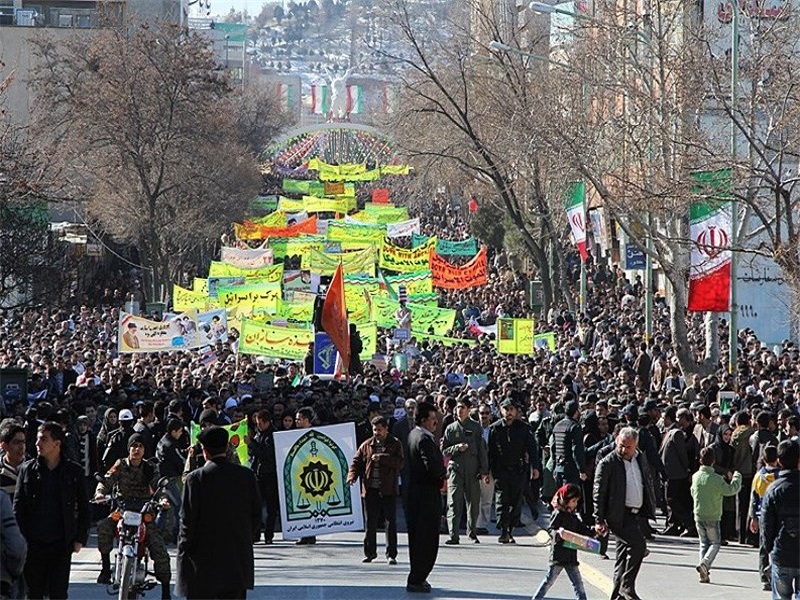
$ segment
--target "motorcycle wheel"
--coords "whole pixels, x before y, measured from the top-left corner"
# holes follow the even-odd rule
[[[134,581],[136,566],[136,561],[135,557],[124,556],[123,559],[121,573],[121,578],[119,590],[118,600],[134,600],[137,598],[137,594],[134,588]]]

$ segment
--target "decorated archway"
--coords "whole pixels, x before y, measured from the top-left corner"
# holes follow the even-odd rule
[[[371,164],[393,164],[396,154],[389,138],[374,127],[350,123],[338,122],[311,125],[295,129],[278,139],[276,143],[267,148],[262,156],[264,166],[283,176],[294,176],[303,175],[306,171],[306,165],[309,159],[316,158],[330,164],[364,163]]]

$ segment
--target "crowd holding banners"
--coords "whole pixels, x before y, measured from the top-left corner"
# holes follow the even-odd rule
[[[675,363],[665,302],[657,298],[649,370],[638,359],[644,324],[640,316],[644,295],[642,288],[626,280],[622,272],[589,266],[588,314],[578,316],[561,304],[536,322],[535,353],[500,355],[486,333],[471,333],[471,318],[482,328],[497,327],[498,318],[531,318],[525,295],[527,277],[507,254],[487,250],[487,277],[484,286],[439,291],[441,307],[413,306],[412,336],[402,356],[408,358],[404,372],[365,364],[365,374],[349,381],[300,383],[299,372],[313,334],[308,330],[256,323],[246,318],[228,341],[214,345],[215,361],[206,364],[199,353],[180,348],[165,351],[115,356],[120,301],[113,294],[95,304],[58,309],[38,308],[2,317],[3,337],[0,347],[0,366],[23,366],[30,369],[32,390],[46,393],[70,419],[72,413],[82,414],[88,404],[136,411],[139,400],[182,403],[186,422],[197,421],[200,401],[204,398],[221,409],[230,398],[244,414],[262,407],[275,410],[275,423],[301,406],[314,406],[321,424],[363,419],[371,395],[377,397],[381,412],[392,415],[400,398],[430,399],[438,405],[440,419],[447,413],[447,401],[466,393],[497,414],[500,402],[509,396],[547,433],[568,395],[580,401],[585,435],[592,433],[589,413],[605,408],[612,423],[629,417],[611,403],[641,405],[648,396],[666,409],[704,401],[720,427],[731,417],[718,406],[719,390],[739,392],[732,408],[779,413],[783,410],[798,411],[794,399],[800,392],[800,354],[788,340],[773,350],[763,347],[753,331],[741,333],[743,374],[737,383],[726,379],[721,369],[712,377],[685,382],[684,388],[668,388],[665,373]],[[420,214],[423,231],[454,239],[466,233],[462,225],[439,205]],[[393,324],[386,314],[387,297],[381,292],[370,299],[384,323],[365,322],[375,329],[376,346],[384,348]],[[415,330],[427,326],[424,308],[452,311],[453,321],[441,325],[442,337]],[[689,321],[698,348],[702,339],[702,322]],[[577,270],[568,255],[568,271],[574,284]],[[399,353],[389,352],[383,360],[391,366]],[[271,358],[284,358],[292,364],[272,364]],[[526,407],[541,400],[544,410]],[[41,417],[47,409],[36,400]]]
[[[247,420],[242,420],[231,424],[220,426],[228,433],[228,442],[239,459],[239,463],[243,465],[247,465],[249,460],[246,440],[249,435]],[[194,446],[198,441],[198,437],[201,431],[200,424],[192,422],[190,428],[190,445]]]
[[[172,301],[173,309],[179,312],[184,312],[192,309],[205,310],[209,305],[210,299],[207,292],[190,290],[184,288],[176,284],[173,287],[173,297]]]
[[[433,274],[433,284],[437,287],[449,289],[460,289],[483,286],[487,281],[487,254],[486,247],[482,246],[480,251],[467,263],[459,266],[450,263],[443,258],[434,250],[430,249],[430,267]]]

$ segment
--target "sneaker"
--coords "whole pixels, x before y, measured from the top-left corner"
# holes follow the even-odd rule
[[[362,563],[370,563],[378,557],[376,556],[368,556],[363,559],[362,558]]]
[[[98,584],[109,585],[111,584],[111,574],[110,570],[102,570],[98,576],[97,581]]]
[[[768,581],[764,581],[766,582],[762,582],[762,591],[770,592],[772,591],[772,587],[770,582]]]
[[[458,545],[460,544],[459,539],[453,538],[449,538],[449,539],[445,541],[445,545]]]
[[[709,573],[708,568],[702,563],[697,565],[696,569],[699,574],[699,579],[700,583],[710,583]]]
[[[397,563],[397,562],[396,558],[392,557],[390,557],[387,559],[387,563],[390,565],[396,565]]]
[[[469,534],[468,538],[474,542],[472,543],[478,544],[481,542],[480,541],[477,536],[478,535],[474,532]]]

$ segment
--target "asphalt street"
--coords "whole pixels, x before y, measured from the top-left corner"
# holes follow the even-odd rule
[[[433,587],[432,595],[410,594],[404,590],[408,569],[406,534],[400,533],[398,564],[393,566],[379,560],[362,565],[362,533],[354,532],[321,537],[316,546],[295,546],[293,542],[281,541],[269,546],[255,545],[256,589],[248,594],[248,598],[337,600],[416,598],[459,599],[507,599],[530,598],[547,569],[548,549],[544,533],[534,524],[525,529],[517,529],[515,545],[499,545],[496,535],[482,537],[480,544],[473,544],[463,535],[459,546],[444,546],[447,537],[443,534],[437,564],[429,579]],[[733,544],[722,548],[712,571],[710,584],[700,584],[694,567],[697,563],[697,540],[659,537],[649,545],[650,555],[646,558],[638,579],[638,592],[643,600],[672,599],[768,600],[771,595],[761,590],[757,573],[757,550]],[[73,563],[70,597],[80,599],[108,598],[104,587],[94,583],[99,570],[99,557],[93,537],[89,547],[76,556]],[[610,561],[591,554],[580,553],[581,569],[588,597],[593,600],[609,597],[613,572],[614,542],[609,547]],[[575,597],[566,574],[562,573],[547,598],[566,599]],[[160,589],[149,591],[146,598],[159,599]],[[379,533],[379,554],[383,549],[383,533]],[[174,561],[175,548],[169,548]]]

